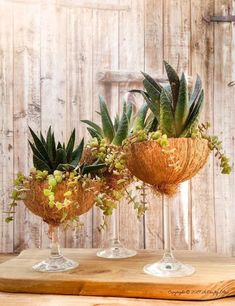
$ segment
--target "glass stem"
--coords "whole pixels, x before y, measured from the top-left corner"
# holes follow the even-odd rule
[[[119,243],[119,213],[118,208],[117,208],[113,210],[113,239],[114,243]]]
[[[172,253],[171,242],[171,217],[170,204],[168,200],[167,201],[163,199],[163,214],[164,232],[164,254],[163,259],[167,259],[174,258]]]
[[[59,226],[57,226],[49,225],[49,236],[51,240],[51,251],[50,256],[53,257],[60,257],[61,255],[59,240]]]

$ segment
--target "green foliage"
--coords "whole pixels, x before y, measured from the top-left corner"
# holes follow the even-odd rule
[[[147,113],[149,108],[147,104],[148,103],[143,103],[136,115],[133,125],[133,131],[134,133],[145,128],[145,122]]]
[[[125,143],[125,144],[148,140],[155,140],[162,146],[167,146],[169,137],[178,138],[182,137],[191,138],[203,138],[207,140],[210,149],[215,151],[215,155],[220,161],[221,172],[228,175],[232,170],[228,157],[222,151],[221,141],[219,141],[217,136],[211,136],[206,133],[208,125],[199,125],[199,117],[203,106],[204,98],[204,93],[201,80],[198,75],[193,89],[190,93],[184,72],[180,79],[177,73],[165,60],[164,62],[169,84],[163,87],[147,74],[143,72],[144,78],[143,83],[145,90],[130,90],[133,92],[141,94],[145,101],[140,109],[134,122],[133,135]],[[151,112],[147,117],[148,107]],[[179,166],[175,164],[171,165],[175,167]]]
[[[179,78],[175,70],[165,61],[164,62],[164,63],[166,71],[170,85],[171,88],[173,109],[175,110],[176,108],[177,103],[179,94],[180,82]]]
[[[115,134],[115,136],[112,142],[112,144],[119,146],[122,145],[123,140],[128,136],[128,132],[129,122],[127,115],[125,112],[123,112],[122,117],[119,123],[117,131]]]
[[[152,77],[143,72],[144,78],[143,84],[146,91],[140,90],[133,90],[130,92],[136,92],[142,95],[156,119],[162,132],[168,136],[176,138],[181,137],[191,137],[192,128],[198,120],[202,108],[204,95],[203,93],[201,80],[198,75],[197,78],[194,89],[191,95],[189,95],[188,86],[184,73],[179,77],[176,72],[168,63],[164,61],[165,68],[168,76],[169,86],[164,87],[155,81]]]
[[[113,139],[115,134],[114,126],[111,119],[106,103],[103,97],[99,96],[100,109],[102,124],[102,129],[104,136],[107,140],[108,142],[112,142]]]
[[[173,109],[171,102],[168,96],[166,91],[163,89],[161,93],[160,100],[160,123],[159,121],[160,128],[165,135],[166,133],[168,137],[174,137],[176,133],[176,129],[175,125]]]
[[[202,124],[198,126],[198,130],[200,133],[201,137],[207,140],[210,149],[215,151],[215,156],[219,159],[220,163],[221,173],[224,174],[230,174],[232,170],[231,163],[230,165],[230,160],[225,154],[223,151],[222,144],[222,140],[221,142],[218,138],[218,136],[211,136],[206,133],[210,125],[209,123],[205,123],[207,124]]]
[[[187,84],[184,73],[183,72],[180,82],[178,97],[178,99],[175,108],[175,124],[176,132],[179,136],[181,134],[185,126],[189,113],[189,108],[188,93],[188,89]]]
[[[84,138],[80,143],[75,149],[75,128],[72,132],[67,145],[65,143],[61,144],[59,141],[56,145],[54,134],[51,130],[50,126],[45,139],[41,132],[39,138],[30,127],[29,129],[34,142],[29,141],[29,143],[33,153],[33,163],[35,168],[43,173],[45,170],[49,174],[53,174],[54,170],[67,171],[72,171],[76,169],[83,174],[92,172],[105,166],[102,164],[97,164],[97,162],[91,165],[80,165],[80,160],[82,156],[84,145]]]
[[[109,113],[107,104],[104,99],[101,95],[99,98],[100,104],[100,110],[98,114],[101,116],[102,127],[95,123],[91,121],[87,120],[81,120],[89,126],[87,129],[91,136],[97,138],[98,142],[105,138],[107,144],[112,144],[118,146],[122,145],[123,140],[125,140],[130,133],[131,128],[131,124],[133,113],[133,106],[132,102],[128,101],[124,101],[122,111],[121,117],[117,114],[115,118],[114,122],[112,122],[111,117]]]

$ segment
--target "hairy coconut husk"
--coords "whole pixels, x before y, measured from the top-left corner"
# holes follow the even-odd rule
[[[122,175],[115,175],[112,173],[107,170],[109,169],[103,170],[102,168],[101,172],[102,176],[104,179],[104,180],[103,184],[101,188],[101,193],[103,188],[105,191],[108,186],[109,189],[116,190],[120,190],[124,187],[123,186],[122,184],[118,185],[118,181],[124,178],[124,176]],[[81,159],[81,163],[91,164],[95,162],[97,158],[92,154],[92,150],[89,148],[85,148]],[[115,148],[115,150],[120,151],[122,150],[122,148],[117,146],[109,145],[110,148]],[[127,182],[127,186],[129,183],[130,182]]]
[[[99,191],[101,187],[101,183],[93,181],[88,182],[86,188],[91,188],[92,186],[92,191],[85,190],[79,182],[77,184],[75,190],[72,191],[72,195],[68,198],[73,202],[65,208],[59,210],[55,207],[50,208],[48,198],[44,195],[43,190],[48,187],[47,181],[40,181],[33,178],[27,182],[26,188],[28,189],[25,196],[24,202],[28,209],[36,215],[40,216],[45,222],[51,225],[56,226],[60,224],[65,212],[67,215],[64,221],[69,221],[76,217],[85,213],[91,209],[94,204],[95,200],[95,191]],[[64,202],[64,193],[69,190],[67,186],[66,180],[57,184],[55,191],[55,201]]]
[[[104,189],[107,185],[109,189],[116,190],[121,190],[123,188],[123,184],[118,184],[118,181],[124,178],[124,176],[122,175],[114,175],[111,173],[107,171],[103,173],[104,183],[103,187]],[[125,184],[127,185],[130,183],[128,182]]]
[[[146,183],[150,184],[156,192],[170,196],[174,195],[177,191],[179,183],[187,180],[191,178],[203,167],[207,160],[210,150],[208,146],[208,141],[204,139],[178,138],[169,138],[169,146],[163,148],[155,141],[146,141],[130,144],[127,148],[127,166],[131,173],[138,178]],[[169,160],[173,156],[176,163],[178,160],[179,168],[170,166],[174,162]],[[166,150],[168,151],[175,148],[174,153],[164,152]]]
[[[94,163],[97,159],[97,157],[93,155],[91,148],[87,148],[87,146],[83,151],[82,158],[81,156],[80,164],[85,164],[83,163],[90,165]]]

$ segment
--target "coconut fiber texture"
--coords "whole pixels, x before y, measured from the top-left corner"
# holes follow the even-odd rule
[[[163,148],[155,141],[147,141],[131,144],[127,148],[127,166],[132,174],[141,180],[151,185],[156,192],[169,196],[173,196],[177,191],[180,183],[193,177],[206,163],[210,150],[208,146],[208,141],[204,139],[178,138],[170,138],[168,146]]]
[[[91,181],[87,184],[86,189],[91,188],[90,192],[82,187],[81,183],[77,183],[76,187],[72,191],[72,195],[68,198],[71,200],[71,204],[66,207],[59,210],[55,207],[50,207],[48,201],[48,197],[44,196],[43,189],[48,187],[47,181],[40,181],[33,179],[27,182],[27,186],[28,190],[25,197],[24,202],[27,207],[30,211],[36,215],[40,216],[46,223],[56,226],[60,224],[65,212],[67,217],[62,221],[68,221],[74,219],[74,218],[87,212],[94,205],[95,199],[95,191],[99,191],[101,187],[101,183],[97,182]],[[64,193],[69,190],[67,186],[66,180],[58,184],[55,189],[55,201],[64,202]]]
[[[130,183],[132,178],[131,177],[130,172],[125,175],[126,180],[126,184],[124,186],[122,185],[118,185],[118,181],[124,178],[124,176],[122,175],[114,175],[111,170],[111,172],[109,172],[107,168],[105,168],[100,170],[100,175],[103,179],[103,183],[101,188],[101,192],[107,192],[107,188],[108,188],[112,191],[113,190],[121,190],[124,188],[122,187],[127,187]],[[90,148],[86,148],[81,159],[81,163],[85,163],[89,165],[93,163],[94,163],[97,158],[92,155],[92,151]],[[114,149],[117,151],[121,152],[122,148],[117,146],[110,145],[109,147]]]

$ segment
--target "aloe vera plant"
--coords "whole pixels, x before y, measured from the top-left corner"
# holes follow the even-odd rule
[[[204,94],[200,77],[198,75],[192,94],[189,94],[188,84],[184,73],[179,77],[175,70],[166,62],[164,62],[169,82],[169,86],[164,87],[153,79],[151,76],[143,72],[144,78],[143,83],[145,90],[133,90],[130,92],[136,92],[141,93],[156,119],[160,130],[169,137],[191,137],[192,130],[197,123],[203,104]]]
[[[29,143],[33,153],[33,161],[34,167],[38,170],[42,171],[46,171],[50,174],[54,173],[55,170],[64,171],[71,171],[77,169],[83,174],[98,170],[104,166],[104,165],[96,162],[91,165],[80,165],[80,160],[83,152],[84,144],[84,139],[82,139],[79,145],[75,149],[75,128],[72,132],[67,144],[58,142],[56,145],[54,133],[51,131],[51,127],[49,127],[46,137],[44,137],[41,132],[39,138],[33,130],[29,128],[34,142],[29,141]]]

